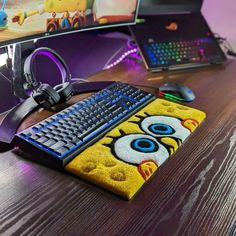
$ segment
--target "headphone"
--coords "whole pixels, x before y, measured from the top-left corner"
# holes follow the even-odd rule
[[[71,83],[70,84],[71,79],[71,75],[68,67],[65,62],[59,54],[53,50],[45,47],[42,47],[37,49],[31,54],[26,58],[24,65],[24,74],[29,88],[33,90],[32,96],[38,105],[45,109],[49,109],[57,104],[62,103],[68,101],[72,97],[73,93],[73,89]],[[38,55],[42,55],[46,56],[54,62],[57,66],[60,71],[62,78],[62,83],[54,87],[47,84],[43,84],[37,81],[34,71],[34,63]]]

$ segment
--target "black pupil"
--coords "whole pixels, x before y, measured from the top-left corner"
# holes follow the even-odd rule
[[[139,141],[139,146],[143,148],[147,148],[151,146],[149,142],[145,141],[141,141],[140,143]]]
[[[155,127],[155,130],[160,131],[166,131],[167,129],[167,128],[163,126],[162,126]]]
[[[170,135],[175,133],[175,131],[171,126],[164,124],[160,124],[162,123],[158,124],[158,123],[156,124],[151,125],[148,127],[149,131],[151,131],[153,133],[160,135]]]
[[[139,152],[146,153],[150,153],[158,151],[159,147],[158,148],[157,142],[156,144],[153,140],[146,138],[138,138],[140,139],[136,139],[131,142],[131,147],[132,149],[137,151]]]

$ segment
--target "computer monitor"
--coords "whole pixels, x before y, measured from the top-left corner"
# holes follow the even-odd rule
[[[0,0],[2,4],[0,12],[0,47],[10,44],[18,43],[35,39],[46,37],[58,36],[58,35],[93,29],[97,28],[110,27],[120,25],[126,25],[135,23],[139,0],[57,0]]]
[[[139,14],[141,15],[158,14],[182,12],[195,12],[200,11],[203,1],[204,0],[141,0]]]

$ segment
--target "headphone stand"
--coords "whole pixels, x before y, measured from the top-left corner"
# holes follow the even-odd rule
[[[35,49],[35,45],[34,41],[29,41],[31,42],[27,42],[13,45],[12,71],[13,71],[12,85],[13,91],[15,96],[22,99],[26,99],[29,97],[28,96],[25,91],[24,86],[26,82],[25,78],[24,77],[24,63],[26,59]]]
[[[14,148],[13,143],[12,144],[15,135],[19,126],[24,118],[25,118],[31,113],[39,107],[32,97],[30,97],[10,110],[3,120],[0,126],[0,152],[4,152],[13,148]]]

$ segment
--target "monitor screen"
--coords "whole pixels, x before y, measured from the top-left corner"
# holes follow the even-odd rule
[[[110,26],[131,24],[135,22],[139,1],[140,0],[60,0],[0,0],[0,47],[6,45],[30,40],[44,37],[48,37],[68,33],[97,28]]]
[[[151,14],[173,13],[184,12],[193,12],[200,11],[203,1],[204,0],[141,0],[140,13],[140,15]]]

